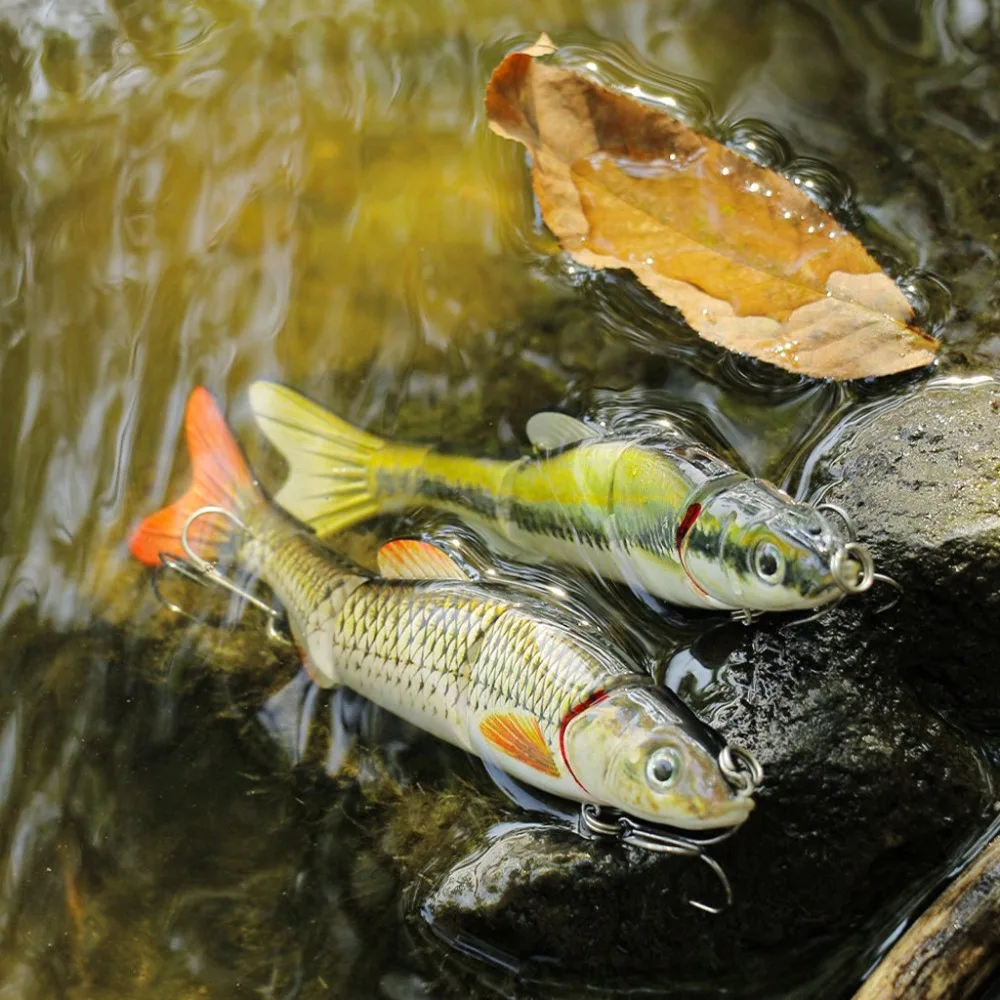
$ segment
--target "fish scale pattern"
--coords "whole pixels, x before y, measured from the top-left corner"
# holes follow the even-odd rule
[[[351,593],[337,617],[332,635],[337,671],[345,683],[403,717],[467,745],[469,693],[474,681],[470,655],[505,607],[502,602],[478,599],[451,586],[371,581]]]
[[[611,651],[601,649],[553,618],[550,607],[512,591],[454,580],[392,580],[374,578],[336,556],[311,534],[304,533],[277,513],[259,514],[241,555],[248,567],[258,567],[284,600],[294,618],[305,626],[309,655],[322,661],[321,673],[356,690],[383,707],[439,737],[472,750],[472,731],[488,713],[522,712],[536,719],[554,755],[557,750],[559,725],[568,711],[629,667]]]
[[[538,617],[531,610],[513,607],[485,635],[477,656],[476,682],[470,695],[470,709],[477,715],[502,707],[519,708],[537,717],[550,744],[565,714],[605,683],[611,672],[609,666],[568,630]]]
[[[303,531],[288,518],[272,508],[261,508],[251,522],[248,541],[240,554],[240,561],[249,568],[264,572],[273,586],[283,594],[291,610],[311,609],[307,619],[310,630],[319,630],[326,621],[337,613],[348,596],[367,578],[352,571],[353,567],[321,543],[314,535]]]
[[[537,718],[550,745],[555,746],[559,725],[566,712],[624,668],[612,665],[570,631],[539,616],[538,609],[493,595],[468,592],[450,583],[404,583],[372,579],[349,595],[335,618],[331,632],[336,669],[343,682],[397,714],[467,747],[471,723],[490,712],[520,710]]]

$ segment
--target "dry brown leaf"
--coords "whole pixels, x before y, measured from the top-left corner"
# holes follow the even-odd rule
[[[840,380],[888,374],[930,364],[939,342],[912,326],[912,305],[857,240],[789,180],[689,128],[659,109],[601,86],[577,72],[540,62],[538,57],[555,49],[544,35],[530,50],[509,54],[493,73],[486,94],[487,117],[494,132],[524,144],[532,154],[532,182],[545,222],[576,261],[595,268],[627,268],[660,299],[677,308],[700,335],[731,350],[746,353],[797,373]]]

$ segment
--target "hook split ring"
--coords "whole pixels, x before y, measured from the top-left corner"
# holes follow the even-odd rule
[[[727,782],[735,788],[739,797],[750,797],[764,781],[764,770],[756,758],[747,748],[734,744],[727,744],[720,753],[718,759],[720,769]]]
[[[838,585],[846,594],[861,594],[871,587],[876,577],[874,562],[868,547],[853,541],[844,545],[834,553],[830,563],[831,574]],[[851,572],[851,562],[860,567],[858,572]]]

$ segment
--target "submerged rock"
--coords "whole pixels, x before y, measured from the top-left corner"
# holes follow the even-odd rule
[[[687,898],[717,899],[710,873],[693,863],[585,841],[564,825],[498,826],[451,840],[410,885],[411,911],[454,947],[486,958],[520,976],[613,985],[658,981],[712,995],[724,987],[742,996],[804,988],[808,996],[848,993],[864,973],[882,934],[948,867],[992,816],[993,783],[981,746],[940,717],[942,684],[956,705],[982,722],[996,719],[1000,701],[994,656],[1000,574],[999,387],[990,380],[932,382],[899,402],[872,407],[825,447],[816,475],[834,483],[825,497],[851,511],[881,570],[900,580],[905,596],[892,611],[877,615],[883,592],[856,599],[806,626],[771,617],[754,626],[725,625],[712,629],[671,658],[666,680],[730,739],[750,747],[765,766],[766,782],[751,820],[733,839],[712,849],[733,882],[736,903],[720,917],[701,914],[687,906]],[[937,678],[940,686],[913,683],[925,676]]]
[[[675,657],[668,670],[673,683],[733,740],[754,748],[766,770],[766,785],[758,794],[758,809],[737,836],[711,850],[727,871],[736,895],[733,907],[719,917],[699,913],[686,904],[688,899],[717,900],[719,891],[708,872],[691,861],[653,857],[619,847],[586,842],[570,830],[532,826],[498,830],[456,845],[450,867],[442,857],[429,888],[423,872],[414,907],[439,935],[467,951],[477,951],[530,978],[557,970],[560,978],[585,978],[590,985],[661,980],[713,995],[724,986],[742,996],[810,984],[810,995],[832,996],[848,988],[863,972],[871,954],[852,931],[899,911],[917,887],[935,878],[972,833],[985,825],[991,784],[977,747],[927,710],[902,680],[893,663],[869,644],[870,623],[857,607],[803,628],[721,626]]]

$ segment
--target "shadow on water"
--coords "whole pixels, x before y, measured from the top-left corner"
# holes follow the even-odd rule
[[[702,342],[625,275],[584,273],[558,254],[533,205],[520,148],[487,133],[480,99],[489,73],[505,52],[545,29],[567,47],[564,59],[672,105],[682,117],[808,185],[845,223],[854,226],[946,343],[941,368],[994,364],[1000,342],[999,241],[1000,23],[986,0],[869,3],[523,0],[342,5],[293,0],[257,5],[238,0],[57,0],[0,10],[0,618],[0,996],[38,997],[377,997],[574,995],[581,977],[538,954],[526,963],[485,938],[458,953],[423,923],[419,902],[441,859],[500,823],[536,822],[494,786],[479,765],[346,693],[315,695],[299,684],[294,652],[266,642],[252,613],[225,629],[179,623],[157,608],[122,542],[136,517],[161,504],[187,474],[180,444],[184,399],[200,383],[225,399],[239,434],[270,484],[281,471],[251,429],[245,389],[257,377],[286,380],[375,432],[491,455],[518,455],[529,415],[548,406],[627,425],[666,419],[744,468],[809,497],[813,450],[866,408],[907,391],[921,375],[845,387],[800,379]],[[646,979],[585,974],[592,986],[644,995],[847,996],[880,948],[986,826],[982,819],[959,824],[920,860],[918,880],[891,871],[862,898],[844,901],[838,926],[764,927],[738,943],[739,961]],[[751,685],[718,618],[645,607],[622,590],[579,583],[579,598],[707,714],[725,717]],[[374,525],[377,538],[425,526],[406,519]],[[568,819],[554,803],[533,803],[558,826]],[[370,561],[370,532],[346,542]],[[535,584],[578,586],[537,569]]]

